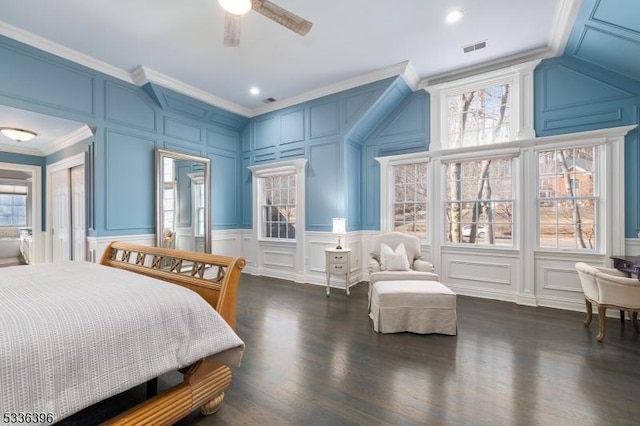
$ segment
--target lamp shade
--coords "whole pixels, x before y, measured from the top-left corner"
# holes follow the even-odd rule
[[[332,232],[335,234],[345,234],[346,232],[346,219],[344,218],[333,218],[333,227]]]
[[[232,14],[241,15],[245,14],[251,10],[252,4],[251,0],[218,0],[219,4],[221,5],[224,10]]]
[[[21,142],[30,140],[36,137],[38,135],[31,131],[15,128],[4,127],[0,128],[0,132],[9,138],[17,142]]]

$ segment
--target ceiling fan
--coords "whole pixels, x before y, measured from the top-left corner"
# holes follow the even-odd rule
[[[303,36],[309,32],[312,26],[312,23],[267,0],[217,0],[225,11],[224,45],[229,47],[238,46],[240,41],[240,24],[241,16],[253,10],[295,32]]]

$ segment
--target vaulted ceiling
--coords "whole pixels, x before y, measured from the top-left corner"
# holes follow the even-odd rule
[[[138,85],[151,82],[248,117],[389,76],[402,74],[412,84],[443,81],[524,60],[564,54],[640,80],[640,2],[636,0],[475,0],[444,1],[404,0],[400,2],[381,0],[317,1],[276,0],[277,4],[313,22],[313,27],[307,36],[302,37],[252,11],[243,16],[240,47],[223,47],[224,14],[216,0],[193,0],[188,3],[170,0],[139,0],[131,2],[59,0],[53,3],[36,0],[8,0],[0,3],[0,34],[23,42]],[[41,152],[47,152],[47,146],[89,130],[78,122],[63,136],[58,133],[71,123],[49,121],[38,115],[5,108],[0,110],[0,128],[9,118],[25,127],[37,128],[42,136]],[[454,25],[445,23],[446,13],[458,9],[465,11],[463,19]],[[486,48],[465,54],[461,47],[486,40]],[[258,97],[248,93],[251,86],[259,86],[262,91]],[[265,104],[261,101],[268,97],[277,98],[276,102]]]

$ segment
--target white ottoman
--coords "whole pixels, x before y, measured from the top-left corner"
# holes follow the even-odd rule
[[[374,331],[383,333],[410,332],[424,334],[435,333],[451,335],[457,335],[456,294],[441,283],[434,281],[399,280],[397,281],[379,281],[373,284],[371,292],[370,309],[370,317],[373,321]]]

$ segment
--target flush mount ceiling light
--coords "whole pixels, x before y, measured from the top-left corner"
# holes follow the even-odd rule
[[[36,133],[31,131],[15,128],[5,127],[0,128],[0,133],[4,134],[7,137],[17,142],[21,142],[30,140],[36,137],[37,135]]]
[[[218,0],[219,3],[225,11],[235,15],[243,15],[247,13],[251,10],[252,6],[251,0]]]
[[[465,13],[461,10],[457,10],[450,12],[446,17],[446,22],[451,24],[457,22],[461,20],[464,14]]]

